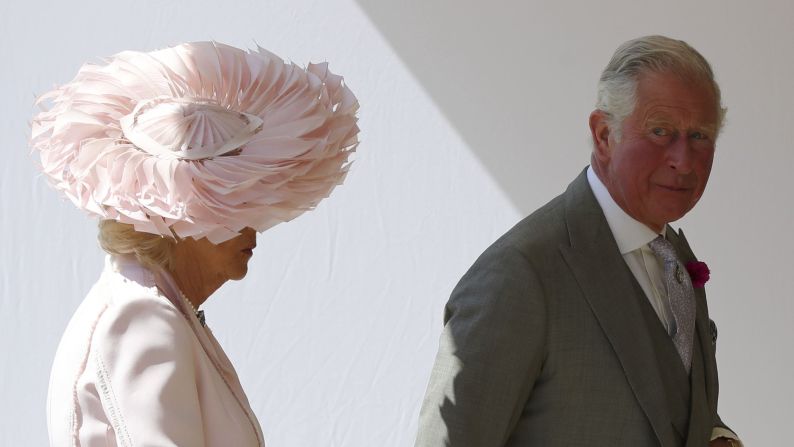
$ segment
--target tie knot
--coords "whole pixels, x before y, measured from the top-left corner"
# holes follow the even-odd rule
[[[674,261],[672,262],[677,262],[678,258],[674,248],[672,244],[662,236],[659,236],[648,244],[651,250],[665,262]]]

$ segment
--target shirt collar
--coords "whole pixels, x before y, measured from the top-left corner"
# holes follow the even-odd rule
[[[629,216],[614,200],[608,190],[595,173],[591,167],[587,168],[587,179],[596,199],[604,214],[610,229],[616,241],[621,254],[625,254],[642,247],[660,235],[642,223]]]

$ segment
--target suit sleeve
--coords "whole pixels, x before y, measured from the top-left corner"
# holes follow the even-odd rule
[[[715,420],[710,439],[712,441],[719,438],[728,438],[736,441],[739,447],[743,447],[744,445],[736,433],[731,430],[721,419],[718,413],[715,412],[714,416]],[[716,354],[713,349],[709,354],[712,356],[710,360],[714,363],[715,381],[717,381],[716,374]],[[713,333],[713,347],[715,347],[716,341],[716,326],[712,320],[709,320],[711,324]],[[718,384],[714,387],[716,388],[715,392],[718,392]]]
[[[542,287],[529,262],[515,248],[495,246],[485,252],[461,280],[453,292],[445,310],[445,324],[420,415],[416,447],[495,447],[504,445],[512,432],[545,359],[546,313]]]
[[[93,338],[95,362],[97,370],[97,387],[104,410],[114,429],[117,445],[123,446],[204,446],[202,422],[197,390],[192,348],[193,334],[184,317],[175,308],[153,298],[147,298],[108,308],[99,320]]]

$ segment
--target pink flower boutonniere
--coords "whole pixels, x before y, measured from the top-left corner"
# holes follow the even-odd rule
[[[686,268],[688,272],[692,282],[693,287],[698,288],[703,288],[705,284],[710,278],[710,270],[705,262],[697,261],[691,261],[686,263]]]

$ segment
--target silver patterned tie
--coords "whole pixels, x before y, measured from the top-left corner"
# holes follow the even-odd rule
[[[669,304],[675,319],[675,331],[672,338],[687,372],[690,372],[691,365],[696,311],[694,290],[689,275],[677,257],[673,245],[663,237],[659,236],[648,244],[649,246],[658,257],[664,262],[664,278],[666,285]]]

